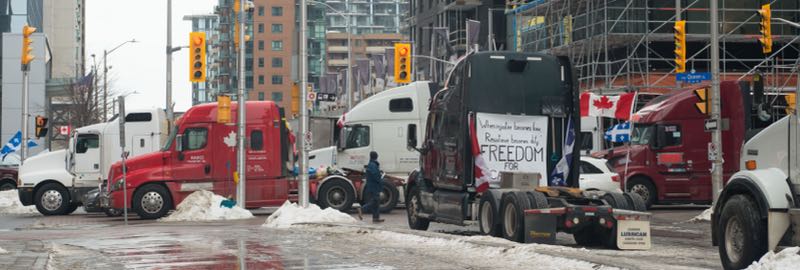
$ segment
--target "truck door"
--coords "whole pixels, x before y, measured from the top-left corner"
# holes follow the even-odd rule
[[[170,161],[173,179],[177,180],[181,185],[181,191],[190,192],[202,189],[208,190],[213,189],[211,178],[213,155],[214,140],[209,140],[209,135],[212,127],[206,123],[198,123],[196,124],[189,124],[182,130],[182,151],[175,151]]]
[[[664,176],[664,196],[668,199],[679,199],[684,198],[688,199],[691,195],[691,190],[696,188],[697,183],[693,181],[691,169],[687,161],[687,148],[682,139],[683,135],[681,125],[676,123],[658,124],[656,131],[656,142],[657,148],[654,152],[657,166],[659,173]]]
[[[356,170],[363,171],[364,166],[368,164],[369,160],[369,153],[371,149],[372,138],[371,125],[356,124],[358,125],[349,125],[344,127],[344,154],[345,160],[337,160],[338,164],[342,167]]]
[[[247,190],[247,202],[251,207],[269,205],[277,205],[287,200],[289,191],[288,180],[281,178],[281,169],[280,122],[276,122],[275,126],[267,126],[262,124],[247,126],[248,141],[247,154],[247,180],[246,184]]]
[[[75,142],[75,150],[73,171],[75,174],[78,181],[98,181],[98,174],[100,170],[100,153],[101,155],[100,146],[100,138],[99,134],[86,133],[84,134],[77,134],[77,139]]]
[[[214,149],[214,159],[210,161],[211,167],[211,174],[214,181],[214,190],[220,195],[226,197],[236,195],[236,185],[233,180],[233,174],[237,169],[236,142],[237,144],[236,127],[232,125],[215,125],[210,140],[216,140],[219,147]]]

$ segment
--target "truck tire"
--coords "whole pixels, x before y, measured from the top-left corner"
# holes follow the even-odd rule
[[[56,183],[47,183],[40,187],[36,192],[34,198],[36,207],[39,212],[45,216],[54,215],[65,215],[70,206],[70,195],[67,189],[61,185]]]
[[[648,210],[647,209],[646,203],[642,197],[635,193],[634,193],[627,192],[622,194],[625,198],[630,208],[632,208],[628,210],[643,212]]]
[[[478,218],[480,230],[482,234],[497,237],[501,236],[501,231],[499,209],[494,193],[486,191],[482,195],[479,204],[479,209]]]
[[[536,191],[530,191],[526,192],[532,209],[542,209],[549,208],[549,204],[547,200],[547,198],[543,193]]]
[[[604,195],[603,195],[602,199],[606,201],[611,207],[616,209],[631,210],[627,202],[627,199],[620,193],[615,193],[609,192]]]
[[[657,195],[657,191],[655,187],[651,181],[647,178],[639,176],[640,177],[634,177],[627,182],[626,190],[629,192],[639,194],[645,202],[646,208],[649,209],[656,201]]]
[[[2,191],[13,190],[17,188],[16,183],[16,182],[11,179],[2,179],[4,180],[0,180],[0,191]]]
[[[508,240],[522,243],[525,239],[524,226],[524,210],[530,208],[530,203],[526,193],[524,192],[507,192],[502,195],[500,213],[501,211],[501,225],[504,238]]]
[[[409,199],[406,203],[407,217],[409,226],[411,229],[424,231],[428,229],[431,220],[417,216],[421,208],[419,188],[414,185],[409,192]]]
[[[767,252],[767,240],[766,221],[759,217],[759,212],[751,197],[741,194],[730,197],[722,207],[717,229],[719,242],[719,253],[724,269],[743,269],[758,259]]]
[[[136,190],[134,194],[132,208],[138,215],[142,219],[155,219],[163,217],[173,208],[171,195],[165,187],[159,184],[148,184]]]
[[[332,179],[325,182],[320,189],[320,191],[317,196],[317,201],[320,208],[324,209],[329,207],[342,212],[345,212],[352,208],[352,206],[355,201],[355,192],[349,183],[340,179]]]
[[[399,200],[399,192],[396,186],[391,183],[384,181],[382,185],[382,189],[380,197],[380,209],[379,209],[381,213],[388,213],[392,211],[397,205]]]

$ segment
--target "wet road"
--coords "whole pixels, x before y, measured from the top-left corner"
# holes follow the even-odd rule
[[[168,223],[138,220],[132,215],[130,226],[123,226],[122,218],[108,218],[102,215],[86,214],[56,217],[26,216],[0,216],[0,247],[10,250],[10,254],[0,254],[0,269],[309,269],[484,269],[499,266],[489,257],[483,260],[470,260],[469,256],[462,258],[447,249],[454,244],[504,251],[511,249],[535,248],[535,253],[582,260],[597,268],[599,264],[634,269],[665,269],[719,268],[719,261],[715,247],[710,247],[709,224],[684,222],[701,212],[704,207],[668,207],[654,210],[655,215],[652,223],[653,249],[648,251],[625,251],[577,248],[569,234],[558,235],[558,246],[534,245],[517,245],[504,240],[463,236],[477,234],[477,226],[463,227],[433,223],[428,233],[407,232],[405,210],[399,209],[384,217],[388,222],[375,226],[366,222],[355,227],[333,228],[310,226],[288,230],[261,228],[269,211],[259,211],[254,219],[238,221],[214,222]],[[438,239],[456,239],[454,243],[424,240],[408,243],[393,236],[387,238],[386,231],[399,232],[400,239],[416,235]],[[518,257],[503,258],[505,268],[518,268]],[[530,268],[539,264],[529,264],[530,260],[519,260]]]

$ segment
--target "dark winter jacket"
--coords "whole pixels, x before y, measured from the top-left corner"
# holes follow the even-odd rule
[[[366,185],[364,189],[365,193],[377,193],[381,192],[382,188],[382,180],[381,176],[380,165],[377,160],[370,160],[369,164],[366,167],[366,176],[367,180]]]

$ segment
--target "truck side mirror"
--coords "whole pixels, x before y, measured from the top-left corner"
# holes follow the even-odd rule
[[[651,149],[657,150],[662,148],[666,145],[665,128],[663,125],[657,125],[656,127],[656,131],[654,135],[653,142],[651,145]]]
[[[181,152],[183,151],[183,136],[184,135],[180,134],[176,136],[175,144],[176,142],[176,148],[175,146],[176,151]]]
[[[340,151],[344,150],[346,145],[346,139],[345,135],[346,135],[344,126],[343,128],[339,128],[339,134],[337,144],[337,150]]]
[[[416,150],[417,142],[417,128],[416,124],[409,124],[407,127],[407,148]]]

